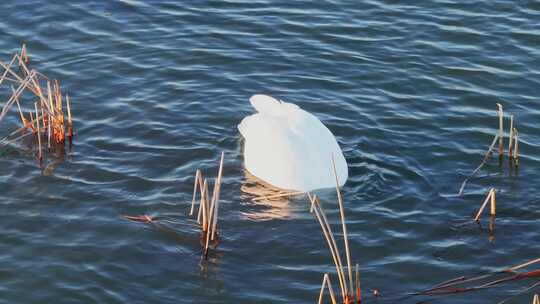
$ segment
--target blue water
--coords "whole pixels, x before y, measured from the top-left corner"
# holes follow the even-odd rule
[[[22,144],[2,149],[0,163],[0,303],[316,303],[323,274],[329,272],[336,290],[337,280],[332,260],[306,197],[271,203],[256,203],[239,189],[244,181],[241,138],[235,126],[253,111],[247,99],[261,92],[294,103],[319,117],[338,138],[349,165],[349,179],[343,189],[353,263],[359,263],[366,303],[396,303],[398,298],[457,276],[492,271],[538,257],[540,204],[540,2],[531,1],[434,1],[417,4],[394,1],[154,1],[52,2],[35,0],[0,2],[0,60],[5,62],[26,42],[32,67],[59,81],[72,100],[76,132],[73,150],[42,174],[29,146]],[[221,150],[226,152],[220,211],[221,245],[208,262],[201,262],[198,230],[195,221],[188,217],[194,173],[198,167],[209,176],[215,176]],[[468,184],[462,197],[455,196],[461,183],[480,162],[497,129],[496,102],[503,104],[507,115],[515,115],[521,150],[519,171],[511,171],[506,159],[500,167],[495,156]],[[534,279],[483,291],[447,297],[409,298],[400,303],[496,303],[535,283]],[[487,231],[487,218],[479,225],[458,226],[472,217],[490,187],[497,187],[498,213],[492,238]],[[334,191],[319,192],[335,231],[340,221]],[[126,220],[122,214],[158,216],[171,231]],[[16,111],[0,124],[2,137],[17,126]],[[529,303],[538,288],[523,293],[508,303]],[[1,104],[8,98],[9,87],[1,85]],[[376,300],[370,293],[375,288],[383,295]]]

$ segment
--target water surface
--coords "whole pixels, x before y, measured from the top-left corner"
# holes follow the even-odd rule
[[[6,61],[25,42],[34,68],[61,81],[72,100],[77,134],[73,150],[50,175],[42,175],[29,150],[20,145],[0,155],[0,303],[315,303],[324,272],[330,272],[336,289],[337,277],[326,245],[305,197],[278,204],[255,203],[239,190],[243,182],[242,145],[236,126],[243,117],[253,112],[247,100],[254,93],[265,93],[296,104],[319,117],[337,137],[349,165],[349,179],[343,189],[352,256],[360,266],[364,293],[376,288],[384,295],[377,302],[395,304],[396,298],[457,276],[497,269],[538,257],[540,167],[540,3],[532,1],[433,1],[419,5],[388,1],[194,1],[176,2],[112,1],[102,2],[72,1],[60,4],[38,1],[3,1],[0,5],[0,59]],[[199,167],[209,176],[215,176],[221,150],[226,152],[220,221],[223,239],[219,250],[208,263],[201,263],[197,227],[188,216],[194,172]],[[479,164],[497,129],[496,101],[516,117],[522,151],[520,171],[511,174],[506,160],[501,168],[494,159],[467,186],[464,197],[455,196],[463,179]],[[472,216],[490,186],[499,189],[495,239],[490,243],[485,224],[454,227]],[[427,299],[434,303],[494,303],[535,282],[530,281],[467,295]],[[148,214],[161,217],[174,233],[122,219],[121,214]],[[330,190],[319,193],[337,231],[338,217],[335,193]],[[17,121],[15,113],[0,125],[0,134],[6,134]],[[515,303],[528,303],[534,290],[517,297]],[[402,303],[420,301],[415,297]]]

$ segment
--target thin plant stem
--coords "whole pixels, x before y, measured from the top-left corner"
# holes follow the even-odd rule
[[[343,202],[341,194],[339,187],[339,182],[336,169],[334,157],[332,154],[332,164],[333,172],[335,177],[336,185],[336,191],[338,199],[339,206],[342,225],[343,235],[345,247],[347,261],[349,280],[349,285],[351,292],[353,289],[353,281],[352,268],[350,254],[346,224]]]

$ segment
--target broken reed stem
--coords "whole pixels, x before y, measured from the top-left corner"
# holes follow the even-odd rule
[[[70,141],[70,145],[72,144],[73,134],[73,126],[71,112],[69,95],[66,94],[66,102],[68,114],[68,136]]]
[[[509,159],[512,159],[513,157],[513,133],[514,127],[513,129],[514,119],[514,115],[511,115],[510,118],[510,124],[509,135],[508,154]]]
[[[353,292],[353,285],[352,287],[353,282],[352,269],[350,254],[346,224],[345,216],[342,198],[341,193],[339,187],[339,182],[336,169],[334,156],[332,153],[332,164],[333,172],[335,177],[336,185],[336,191],[338,199],[339,206],[342,225],[343,235],[345,247],[347,262],[349,279],[349,283],[350,291]]]
[[[346,280],[345,276],[343,272],[343,268],[341,260],[341,256],[331,229],[324,211],[320,205],[320,203],[316,195],[312,197],[308,192],[308,196],[311,202],[311,212],[315,212],[316,217],[320,225],[335,264],[340,286],[341,293],[344,300],[348,293]]]
[[[356,298],[356,302],[361,304],[362,300],[361,296],[360,279],[359,270],[359,266],[360,265],[356,264],[355,271],[356,276],[355,277]]]
[[[513,271],[521,269],[529,266],[540,262],[540,258],[536,258],[536,259],[531,260],[521,264],[517,265],[511,267],[506,269],[505,271],[509,272],[513,272]]]
[[[331,283],[328,273],[325,273],[323,277],[323,281],[321,287],[318,303],[321,304],[323,303],[324,291],[325,287],[327,287],[331,298],[332,304],[337,304],[337,303],[333,289]]]
[[[51,131],[52,119],[53,115],[50,114],[50,113],[46,115],[48,115],[48,120],[47,118],[48,124],[47,129],[48,127],[47,133],[48,149],[52,148],[51,147]],[[45,104],[47,104],[46,101]]]
[[[513,156],[515,164],[517,167],[519,164],[519,151],[518,142],[519,144],[518,136],[518,132],[516,128],[514,128],[514,143]]]
[[[479,221],[480,217],[481,217],[482,213],[485,208],[487,204],[491,199],[492,203],[492,209],[493,207],[493,200],[492,198],[494,194],[494,188],[491,188],[488,193],[488,194],[485,199],[485,200],[478,211],[474,219],[474,221]]]
[[[529,266],[540,262],[540,257],[521,264],[510,267],[502,270],[481,275],[473,277],[468,277],[462,276],[444,282],[436,285],[428,290],[425,290],[417,294],[429,294],[444,293],[461,292],[474,290],[474,288],[469,290],[463,288],[459,289],[454,287],[455,286],[478,281],[483,280],[497,274],[510,273],[515,273],[515,271]],[[518,277],[526,277],[536,273],[539,270],[531,272],[525,273],[517,273]]]
[[[211,240],[214,240],[217,229],[218,214],[219,208],[219,200],[221,184],[222,174],[223,170],[224,156],[224,152],[222,152],[220,162],[220,166],[219,166],[217,182],[216,181],[217,187],[216,186],[217,192],[215,200],[215,212],[213,225],[212,229]]]
[[[23,126],[26,126],[26,121],[23,113],[22,112],[18,98],[17,96],[15,99],[18,109],[21,120]],[[15,94],[16,89],[12,86],[11,85],[12,93],[13,94]]]
[[[318,300],[318,304],[323,304],[324,290],[326,286],[326,282],[327,274],[325,273],[323,277],[323,281],[322,282],[320,291]]]
[[[495,135],[495,136],[490,146],[486,152],[482,161],[478,167],[464,180],[460,188],[458,195],[461,196],[463,193],[466,185],[468,181],[478,173],[478,172],[485,164],[489,159],[492,152],[499,136],[500,135]]]
[[[28,84],[30,80],[30,76],[28,76],[19,86],[16,91],[11,97],[5,104],[0,115],[0,122],[6,114],[13,103],[14,103],[15,99],[19,97],[22,93]]]
[[[495,216],[496,214],[496,192],[494,188],[492,188],[491,191],[491,203],[490,214],[491,216]]]
[[[207,201],[207,197],[205,194],[204,199],[201,198],[202,217],[202,230],[204,233],[207,229],[208,224],[207,226],[208,218],[207,220],[208,213],[207,208],[208,210]],[[205,178],[204,183],[207,188],[207,181]]]
[[[28,63],[29,61],[29,59],[27,53],[26,44],[23,44],[21,50],[21,56],[24,60],[25,63]]]
[[[42,159],[41,140],[41,136],[39,118],[38,119],[39,115],[37,104],[37,101],[35,104],[34,102],[36,117],[37,130],[38,148],[38,155],[40,162]]]
[[[14,143],[17,141],[30,135],[33,135],[33,133],[25,133],[13,139],[8,140],[8,138],[6,137],[2,139],[0,139],[0,144],[4,146]]]
[[[197,187],[199,183],[200,174],[201,174],[200,170],[198,169],[197,168],[196,172],[194,184],[193,194],[191,208],[189,214],[191,216],[193,215],[195,204],[197,191]],[[203,189],[200,189],[201,194],[202,196]]]
[[[3,81],[6,77],[9,72],[10,72],[10,68],[13,64],[15,61],[17,57],[15,54],[10,62],[7,66],[1,62],[0,63],[5,70],[1,77],[0,78],[0,85],[1,85]]]
[[[69,95],[66,94],[66,101],[68,116],[68,121],[69,125],[72,125],[72,119],[70,106],[70,102]]]
[[[533,302],[531,303],[536,304],[540,304],[540,299],[538,294],[535,294],[533,298]]]
[[[16,82],[23,83],[24,81],[24,79],[22,78],[16,73],[11,69],[11,63],[9,66],[0,61],[0,66],[4,68],[6,71],[8,73],[14,77],[16,81]],[[37,95],[37,93],[36,89],[32,86],[28,86],[28,89],[33,93]],[[37,74],[39,73],[34,70],[32,70],[30,74],[38,75]],[[17,59],[18,55],[16,55],[18,54],[14,55],[14,59]],[[28,75],[24,77],[26,78],[31,75]]]
[[[503,106],[499,103],[497,103],[499,120],[499,157],[503,158],[504,148],[504,136],[503,121],[504,115],[503,110]]]
[[[196,200],[198,191],[200,194],[200,200],[197,218],[197,221],[201,226],[202,237],[204,237],[204,255],[207,256],[210,245],[210,241],[214,241],[216,238],[218,228],[217,226],[219,210],[219,201],[224,160],[224,152],[222,152],[217,176],[212,193],[211,199],[209,200],[208,180],[203,178],[201,170],[197,169],[195,176],[194,186],[191,206],[189,214],[190,216],[194,214]]]
[[[205,224],[201,223],[201,219],[202,220],[204,221],[202,213],[205,212],[206,208],[202,208],[204,203],[206,207],[206,202],[208,195],[209,192],[208,187],[208,183],[206,179],[201,183],[203,183],[201,197],[200,201],[198,214],[197,218],[197,222],[202,226]],[[200,185],[199,183],[199,187],[201,187]]]

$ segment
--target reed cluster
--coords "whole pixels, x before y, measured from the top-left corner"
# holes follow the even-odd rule
[[[499,143],[499,162],[501,165],[504,157],[504,113],[503,106],[499,103],[497,103],[497,113],[499,122],[499,126],[497,134],[495,134],[493,141],[486,152],[482,161],[478,167],[462,182],[458,195],[463,195],[465,187],[469,180],[473,178],[487,162],[490,158],[498,140]],[[517,168],[519,164],[519,145],[518,130],[514,126],[514,115],[510,115],[510,119],[508,153],[510,165]]]
[[[0,145],[7,145],[30,135],[34,135],[37,159],[42,163],[44,151],[64,151],[67,136],[71,145],[74,134],[70,100],[69,95],[61,93],[61,87],[58,80],[51,80],[41,73],[29,67],[29,58],[24,44],[20,52],[13,55],[11,61],[6,64],[0,60],[0,65],[3,70],[0,80],[0,85],[5,84],[10,86],[10,97],[3,106],[0,115],[0,123],[12,106],[16,105],[22,126],[0,140]],[[30,93],[33,104],[26,107],[23,101],[25,92]]]
[[[334,159],[332,158],[333,169],[336,181],[336,189],[340,212],[340,219],[342,228],[345,253],[347,275],[346,273],[344,263],[327,217],[323,209],[317,196],[307,193],[311,203],[310,213],[314,213],[320,225],[334,262],[338,278],[339,285],[342,303],[346,304],[355,303],[361,303],[361,295],[359,269],[357,264],[355,270],[355,278],[353,281],[353,275],[346,223],[342,197],[339,187],[339,183],[336,172]],[[329,274],[324,274],[318,303],[322,303],[323,300],[325,287],[328,289],[333,304],[337,303],[333,289],[331,284]]]
[[[519,164],[519,147],[518,130],[514,126],[514,115],[510,115],[510,120],[508,144],[508,156],[511,165],[515,165],[517,167]],[[504,153],[504,143],[503,120],[504,114],[502,104],[497,103],[498,108],[499,124],[499,156],[502,160]]]
[[[212,195],[209,194],[209,183],[200,170],[196,171],[191,208],[189,214],[191,217],[194,213],[197,199],[197,194],[199,194],[199,208],[197,214],[197,223],[200,224],[201,232],[201,245],[202,245],[205,258],[208,258],[209,249],[216,248],[219,242],[218,221],[219,201],[224,159],[224,152],[222,152],[218,171],[218,175],[214,184]]]

